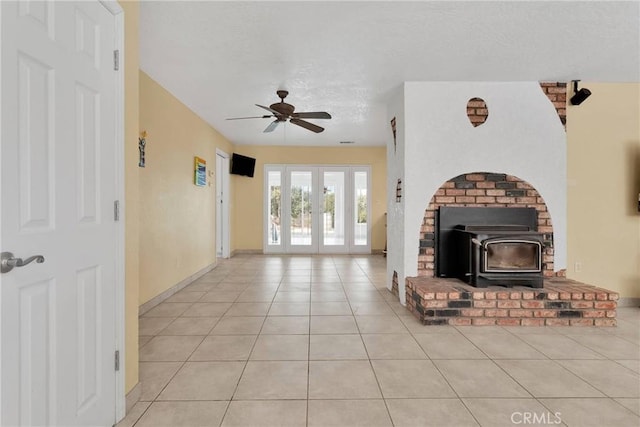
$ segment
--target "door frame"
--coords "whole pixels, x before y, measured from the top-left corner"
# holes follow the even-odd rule
[[[216,231],[217,229],[219,220],[222,231],[221,235],[216,234],[216,256],[217,254],[218,242],[221,241],[222,247],[221,258],[225,259],[230,257],[230,230],[229,187],[230,189],[229,181],[230,177],[229,172],[229,163],[230,155],[221,149],[216,148]],[[219,192],[222,194],[222,213],[217,204],[217,196]],[[218,163],[217,161],[218,157],[224,158],[222,170],[217,170]]]
[[[116,82],[115,105],[115,171],[116,183],[115,187],[116,198],[119,202],[119,221],[116,221],[115,286],[115,346],[119,354],[119,370],[115,371],[115,422],[120,421],[126,415],[126,379],[125,375],[126,367],[126,360],[125,332],[126,328],[125,315],[125,226],[126,217],[125,213],[126,209],[125,200],[125,158],[124,139],[125,117],[125,56],[124,11],[117,0],[97,0],[114,16],[115,32],[114,49],[118,49],[119,55],[118,71],[115,75]]]

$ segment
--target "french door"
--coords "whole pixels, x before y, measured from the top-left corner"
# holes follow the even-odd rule
[[[306,166],[265,165],[265,172],[264,253],[370,253],[370,168],[366,166]]]

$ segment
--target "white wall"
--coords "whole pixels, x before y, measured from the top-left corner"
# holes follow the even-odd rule
[[[404,196],[398,204],[396,198],[396,190],[397,180],[401,178],[404,186],[404,147],[405,129],[404,106],[404,84],[396,92],[389,106],[388,127],[389,142],[387,146],[387,265],[387,285],[390,290],[392,286],[393,271],[396,271],[398,275],[400,296],[401,301],[404,301],[404,271],[404,259],[405,255],[403,241],[400,237],[404,235]],[[396,145],[394,148],[393,134],[391,130],[391,121],[395,116],[396,122]]]
[[[392,172],[399,168],[404,171],[404,185],[403,206],[397,214],[403,216],[403,229],[389,234],[390,247],[403,248],[402,261],[390,256],[388,271],[398,270],[400,286],[400,301],[405,304],[404,278],[416,275],[420,226],[427,206],[435,191],[446,181],[463,173],[478,172],[504,173],[518,177],[533,185],[545,200],[553,222],[555,250],[554,268],[558,270],[566,268],[566,134],[553,105],[543,92],[538,82],[493,83],[489,82],[412,82],[404,84],[403,101],[390,104],[390,116],[396,115],[400,105],[404,110],[404,150],[397,155],[402,165],[395,165],[389,156],[389,188],[394,187],[396,178]],[[486,102],[489,113],[487,121],[483,125],[473,128],[466,114],[466,103],[473,97],[480,97]]]

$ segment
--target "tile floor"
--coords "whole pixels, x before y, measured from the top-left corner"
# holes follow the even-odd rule
[[[555,327],[462,327],[421,325],[385,288],[385,259],[380,256],[243,256],[219,262],[219,267],[140,317],[140,360],[141,400],[118,426],[368,426],[480,426],[547,425],[615,427],[640,426],[640,308],[620,308],[618,328]]]

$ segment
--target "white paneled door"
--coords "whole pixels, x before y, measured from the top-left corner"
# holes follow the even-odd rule
[[[1,66],[1,242],[3,254],[3,272],[0,276],[1,315],[1,424],[9,426],[61,425],[110,426],[116,422],[116,402],[117,294],[121,281],[121,223],[116,221],[115,202],[120,194],[121,143],[118,128],[117,86],[120,79],[114,60],[117,36],[115,15],[100,2],[2,1],[1,6],[2,47]],[[23,266],[35,254],[43,257]]]
[[[229,155],[217,149],[216,158],[216,249],[217,257],[222,258],[230,258],[230,238],[229,203],[230,198],[229,189]]]

